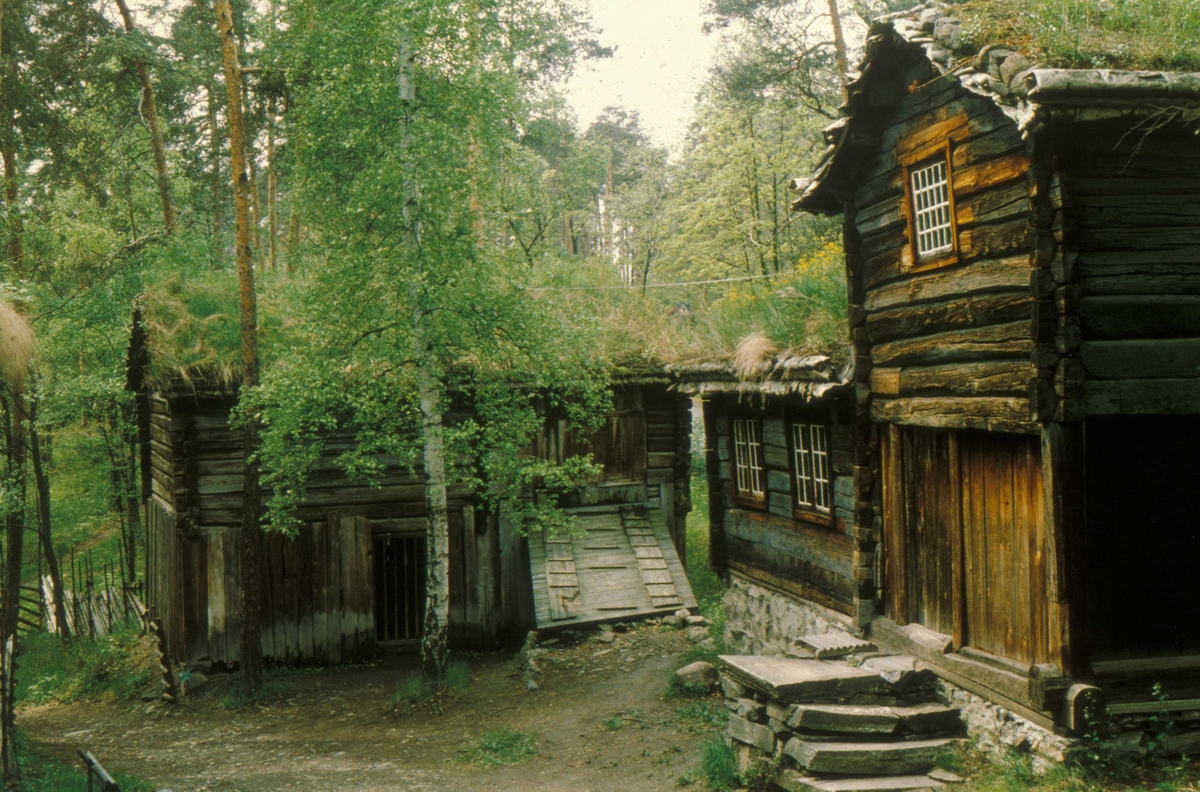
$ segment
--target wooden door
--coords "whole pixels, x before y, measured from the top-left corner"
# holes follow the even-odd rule
[[[1041,467],[1039,438],[999,433],[891,427],[884,445],[884,576],[886,613],[898,623],[916,622],[954,638],[955,647],[968,646],[1023,662],[1055,662],[1048,629]]]

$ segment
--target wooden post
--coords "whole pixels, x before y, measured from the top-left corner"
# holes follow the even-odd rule
[[[891,611],[888,615],[898,624],[902,626],[908,623],[909,600],[907,583],[908,579],[907,558],[907,525],[905,505],[902,456],[903,450],[902,429],[895,425],[888,425],[884,441],[884,557],[883,561],[885,594],[885,602],[891,604]]]
[[[1059,665],[1069,677],[1086,672],[1089,660],[1084,575],[1086,564],[1083,490],[1084,448],[1083,424],[1051,422],[1043,425],[1041,433],[1041,460],[1044,494],[1043,508],[1046,537],[1046,590],[1048,594],[1048,618],[1051,653],[1059,658]]]

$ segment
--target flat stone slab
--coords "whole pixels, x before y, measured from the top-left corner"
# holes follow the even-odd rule
[[[873,691],[883,681],[878,673],[842,664],[832,664],[819,661],[757,656],[736,656],[724,655],[719,658],[724,672],[740,683],[759,691],[781,703],[833,702],[859,694]]]
[[[917,775],[906,775],[902,776],[873,776],[854,778],[840,778],[821,780],[811,778],[807,779],[807,791],[812,792],[901,792],[906,790],[932,789],[945,786],[943,783],[927,776]]]
[[[853,776],[878,775],[913,775],[924,774],[934,768],[937,756],[954,743],[953,739],[945,739],[888,743],[866,743],[808,742],[794,736],[783,750],[810,773],[830,773]]]
[[[902,726],[910,732],[921,734],[954,732],[962,729],[961,713],[960,709],[955,707],[949,707],[934,703],[894,709],[901,719]]]
[[[822,634],[812,634],[801,636],[798,641],[813,650],[815,657],[819,659],[840,657],[851,654],[876,651],[877,647],[871,642],[840,631],[833,631]]]
[[[752,723],[743,717],[733,714],[729,719],[727,727],[727,732],[731,738],[756,748],[769,755],[773,753],[774,747],[774,734],[767,726]]]
[[[911,689],[934,682],[935,676],[931,669],[919,665],[916,658],[905,655],[868,658],[861,663],[862,668],[878,673],[892,688],[895,693],[902,694]]]
[[[830,732],[864,734],[889,734],[895,732],[902,720],[891,707],[877,706],[794,704],[785,723],[791,728]]]

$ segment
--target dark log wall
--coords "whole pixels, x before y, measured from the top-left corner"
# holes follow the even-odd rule
[[[852,397],[847,395],[818,405],[805,404],[802,399],[768,398],[767,403],[747,413],[747,402],[733,395],[704,398],[710,502],[710,544],[713,567],[719,572],[731,571],[768,586],[850,615],[860,624],[871,617],[874,594],[874,544],[870,522],[873,512],[857,509],[856,470],[863,479],[862,469],[856,465],[856,433],[852,419]],[[786,431],[790,419],[829,421],[830,461],[833,472],[834,524],[820,524],[796,517],[792,505],[793,476]],[[763,431],[763,458],[767,487],[767,501],[762,508],[751,508],[735,500],[730,414],[761,416]],[[756,405],[762,405],[759,395],[744,398]],[[859,528],[856,515],[867,517],[866,526]]]
[[[1058,132],[1062,178],[1059,198],[1065,218],[1061,232],[1069,264],[1070,283],[1058,293],[1060,305],[1078,326],[1082,381],[1081,403],[1073,406],[1071,417],[1125,414],[1200,414],[1200,157],[1194,133],[1180,124],[1168,124],[1147,134],[1148,125],[1125,121],[1073,125]]]
[[[229,402],[219,400],[167,399],[152,393],[148,400],[151,493],[148,502],[147,604],[156,607],[168,632],[170,651],[177,660],[206,655],[218,662],[235,662],[238,656],[239,558],[243,456],[241,434],[228,428]],[[296,537],[269,535],[263,578],[263,655],[281,660],[338,662],[358,648],[375,644],[375,548],[383,536],[423,536],[426,531],[424,486],[394,459],[385,459],[386,471],[374,484],[348,480],[332,460],[351,446],[352,438],[338,435],[328,441],[324,456],[309,480],[307,499],[296,514],[302,524]],[[533,626],[533,604],[527,542],[507,521],[484,510],[468,485],[452,484],[449,489],[450,553],[450,639],[455,648],[491,648],[500,639]],[[617,449],[621,478],[610,487],[598,480],[592,499],[642,503],[662,510],[682,559],[686,557],[686,516],[689,510],[690,402],[662,386],[638,388],[628,399],[635,406],[637,431],[620,437],[636,440],[636,449]]]
[[[233,663],[238,655],[240,596],[238,525],[240,520],[243,457],[241,435],[228,427],[229,405],[216,401],[150,397],[151,497],[148,503],[148,603],[163,616],[171,653],[178,659],[205,655],[217,662]],[[346,479],[331,461],[352,442],[349,437],[334,437],[310,483],[309,496],[297,514],[302,524],[296,536],[269,535],[263,578],[263,647],[265,656],[281,660],[338,662],[357,648],[375,644],[373,559],[375,538],[425,533],[424,485],[391,459],[378,487]],[[450,641],[459,648],[491,647],[509,625],[503,619],[502,555],[497,519],[481,510],[468,486],[452,485],[449,492],[450,533]],[[520,544],[505,546],[505,552],[520,553]]]
[[[907,91],[889,111],[882,109],[877,119],[879,144],[855,181],[858,186],[845,214],[851,325],[859,379],[869,385],[871,417],[876,421],[914,425],[1033,432],[1029,393],[1036,376],[1034,343],[1039,282],[1031,263],[1032,230],[1029,198],[1031,154],[1013,123],[990,102],[945,79],[935,79],[914,92]],[[952,140],[951,170],[960,257],[957,264],[928,269],[913,266],[905,201],[904,156],[947,138]],[[914,64],[911,84],[927,67]]]

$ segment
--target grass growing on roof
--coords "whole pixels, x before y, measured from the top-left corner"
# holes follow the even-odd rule
[[[1104,68],[1200,71],[1200,4],[1189,0],[968,0],[951,8],[951,12],[962,20],[964,33],[969,43],[977,48],[992,42],[1006,42],[1021,50],[1033,61],[1050,66],[1069,68]]]

